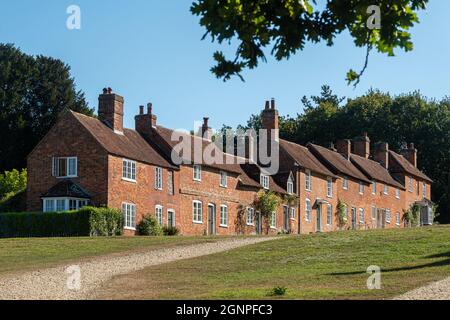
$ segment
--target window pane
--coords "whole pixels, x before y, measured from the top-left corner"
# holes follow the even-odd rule
[[[58,169],[59,171],[57,176],[60,177],[66,177],[67,175],[67,159],[65,158],[60,158],[58,161]]]

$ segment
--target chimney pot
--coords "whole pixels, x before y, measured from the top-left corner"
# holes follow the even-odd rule
[[[271,100],[271,109],[273,110],[277,109],[275,107],[275,100],[273,97]]]
[[[152,103],[148,103],[147,106],[147,114],[152,115]]]
[[[108,87],[107,92],[108,94],[112,94],[112,90],[113,91],[111,87]]]
[[[144,114],[144,106],[142,105],[140,106],[139,107],[139,114],[142,115]]]
[[[107,94],[108,93],[108,89],[106,88],[107,87],[103,88],[103,94]]]
[[[270,108],[270,101],[267,100],[265,103],[265,110],[271,109]]]

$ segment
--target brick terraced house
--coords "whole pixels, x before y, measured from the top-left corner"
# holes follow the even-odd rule
[[[62,113],[53,127],[28,156],[27,206],[29,211],[48,212],[74,210],[86,205],[103,206],[121,209],[124,215],[125,235],[136,235],[136,226],[146,214],[154,215],[160,224],[177,227],[183,235],[211,235],[326,232],[344,229],[403,228],[403,210],[414,204],[421,206],[422,224],[431,224],[431,180],[417,168],[417,151],[412,144],[400,154],[391,151],[386,143],[375,144],[372,149],[368,135],[351,140],[337,141],[336,147],[326,148],[312,144],[304,146],[276,138],[272,143],[277,143],[279,148],[279,169],[276,174],[266,175],[260,166],[245,159],[222,152],[212,141],[212,133],[206,117],[198,135],[177,132],[159,125],[149,103],[145,114],[141,105],[135,119],[135,130],[123,128],[124,99],[108,88],[99,97],[98,118],[82,115],[68,110]],[[258,193],[268,189],[279,195],[282,200],[275,214],[266,219],[257,210],[254,204]],[[278,112],[273,101],[266,104],[261,116],[263,129],[278,131]],[[210,162],[196,151],[196,145],[221,161]],[[191,152],[177,150],[180,139],[190,143]],[[344,225],[338,215],[338,207],[344,208]],[[179,139],[172,140],[175,134]]]

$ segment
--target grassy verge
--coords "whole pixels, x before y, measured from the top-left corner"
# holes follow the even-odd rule
[[[119,254],[132,251],[147,250],[164,248],[175,246],[217,241],[217,238],[201,237],[114,237],[110,238],[101,237],[97,238],[40,238],[18,239],[0,239],[0,275],[5,273],[18,272],[34,269],[54,266],[61,263],[65,263],[107,254]]]
[[[114,278],[99,291],[99,298],[108,299],[273,299],[269,292],[276,287],[287,287],[286,295],[279,298],[292,299],[373,299],[390,298],[430,282],[450,276],[450,226],[445,226],[427,228],[356,232],[341,232],[326,234],[303,236],[295,236],[241,248],[227,252],[186,260],[149,268],[139,272]],[[382,268],[381,282],[382,290],[368,290],[366,284],[369,276],[366,272],[370,265],[376,265]]]

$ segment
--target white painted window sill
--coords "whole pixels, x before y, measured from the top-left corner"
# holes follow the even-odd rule
[[[123,178],[122,176],[122,181],[124,181],[132,183],[137,183],[137,180],[130,179],[128,178]]]
[[[193,221],[193,224],[203,224],[203,222],[201,221]]]
[[[130,227],[124,227],[124,230],[135,231],[136,231],[136,228]]]

